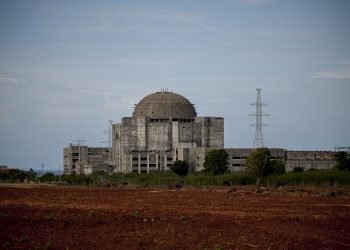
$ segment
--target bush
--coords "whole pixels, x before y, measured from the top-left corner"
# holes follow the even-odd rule
[[[285,173],[286,172],[285,169],[285,163],[281,160],[272,160],[274,161],[270,161],[272,162],[270,163],[273,170],[273,174],[277,175],[281,175]]]
[[[175,161],[171,167],[170,167],[172,171],[181,177],[181,178],[187,175],[188,173],[189,166],[186,161],[176,160],[178,161]]]
[[[334,157],[337,163],[336,168],[339,170],[350,171],[350,154],[347,152],[343,151],[339,151],[334,154]]]
[[[40,181],[43,182],[52,182],[56,180],[54,179],[56,179],[54,174],[50,172],[48,172],[46,173],[39,178]]]
[[[24,170],[16,169],[8,169],[8,170],[0,172],[0,178],[2,181],[11,182],[23,182],[27,177],[28,179],[28,174]]]
[[[350,185],[350,172],[346,171],[324,170],[320,170],[318,171],[292,172],[284,174],[279,176],[276,175],[265,177],[263,181],[264,183],[272,185],[276,185],[278,183],[287,183],[293,185],[316,185],[314,186],[323,185],[331,185],[335,184],[340,185]]]
[[[224,174],[227,169],[227,162],[228,156],[227,152],[223,149],[215,149],[213,150],[208,152],[206,156],[205,157],[204,167],[207,172],[214,175],[215,176]]]
[[[302,167],[294,167],[292,171],[293,172],[304,172],[304,168]]]

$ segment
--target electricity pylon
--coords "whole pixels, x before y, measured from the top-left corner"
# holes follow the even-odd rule
[[[261,100],[261,93],[260,93],[262,89],[261,88],[257,88],[257,93],[256,102],[251,104],[252,105],[256,106],[256,113],[250,114],[250,116],[255,116],[256,118],[256,123],[251,125],[251,126],[255,126],[256,128],[255,136],[253,146],[255,148],[259,148],[264,147],[264,139],[262,129],[263,126],[268,126],[262,123],[262,117],[265,116],[270,116],[267,114],[262,113],[262,106],[267,106],[267,104],[263,103]]]

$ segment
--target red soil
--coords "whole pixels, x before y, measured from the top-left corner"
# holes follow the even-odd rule
[[[174,190],[102,188],[52,187],[32,186],[28,188],[0,186],[0,249],[150,249],[350,249],[350,196],[348,191],[292,190],[276,190],[257,193],[247,188],[228,193],[226,189],[200,189]]]

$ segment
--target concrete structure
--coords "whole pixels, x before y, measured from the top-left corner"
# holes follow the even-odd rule
[[[334,158],[334,152],[330,151],[287,151],[286,160],[286,171],[292,171],[294,167],[302,167],[306,170],[311,169],[329,169],[333,168],[336,164],[336,162]]]
[[[80,145],[76,145],[70,144],[69,147],[64,148],[63,152],[64,170],[64,174],[90,174],[99,171],[110,172],[114,169],[108,164],[109,148],[107,147],[91,147]]]
[[[143,173],[167,171],[175,160],[184,160],[188,162],[190,167],[190,172],[202,171],[207,152],[213,149],[224,148],[224,118],[220,117],[198,117],[193,104],[186,98],[178,94],[166,91],[162,91],[145,96],[135,107],[132,116],[122,118],[120,123],[112,124],[112,148],[105,148],[81,146],[79,140],[79,145],[70,145],[64,149],[64,174],[90,174],[97,171],[130,173],[129,172]],[[280,159],[285,161],[287,171],[292,171],[294,167],[325,169],[333,168],[336,164],[331,151],[289,151],[279,148],[270,148],[272,159]],[[228,155],[228,169],[233,172],[245,170],[245,159],[253,149],[249,148],[225,148]]]
[[[120,124],[113,124],[113,158],[115,162],[115,172],[135,172],[166,171],[177,160],[188,160],[189,154],[189,149],[198,148],[203,148],[207,149],[216,148],[223,148],[224,144],[224,119],[220,117],[198,117],[193,104],[183,96],[171,92],[164,91],[151,94],[143,98],[135,107],[132,117],[124,117]]]

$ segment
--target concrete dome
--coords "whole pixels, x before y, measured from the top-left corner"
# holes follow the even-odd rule
[[[165,92],[161,91],[163,92],[158,92],[148,95],[141,100],[135,107],[133,114],[134,118],[135,117],[145,116],[154,119],[170,119],[168,118],[177,119],[192,119],[196,116],[196,112],[194,107],[189,100],[182,96],[178,94],[170,92]]]

